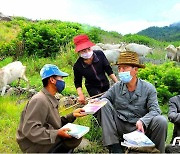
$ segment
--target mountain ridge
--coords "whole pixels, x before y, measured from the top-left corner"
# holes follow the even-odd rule
[[[179,41],[180,39],[180,21],[175,23],[169,25],[169,26],[160,27],[154,26],[148,28],[140,31],[136,34],[140,35],[147,36],[160,41],[168,41],[170,42],[175,41]]]

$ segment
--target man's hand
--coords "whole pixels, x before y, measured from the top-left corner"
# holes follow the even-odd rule
[[[79,108],[73,111],[73,116],[76,117],[81,117],[87,115],[85,112],[85,110],[81,108]]]
[[[62,128],[58,130],[58,136],[65,138],[72,138],[67,132],[71,129],[68,128]]]
[[[79,94],[78,101],[80,104],[85,104],[85,97],[82,93],[80,96]]]
[[[137,130],[138,130],[144,133],[144,131],[143,122],[140,120],[139,119],[136,123],[136,126]]]
[[[81,104],[85,104],[85,96],[84,95],[81,87],[78,87],[77,90],[78,98],[78,102]]]

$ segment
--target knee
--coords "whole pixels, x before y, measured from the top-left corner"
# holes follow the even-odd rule
[[[167,123],[168,125],[167,120],[164,116],[160,115],[153,118],[154,123],[155,123],[160,127],[166,129],[167,129]]]

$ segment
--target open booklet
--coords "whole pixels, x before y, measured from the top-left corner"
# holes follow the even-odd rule
[[[84,109],[86,114],[94,114],[95,113],[108,102],[105,101],[97,101],[99,102],[89,103],[82,108]]]
[[[125,142],[121,142],[122,147],[123,146],[130,147],[154,147],[155,145],[145,134],[137,130],[135,131],[134,131],[130,133],[125,134],[123,135],[124,141]]]
[[[88,132],[89,132],[89,127],[84,126],[76,124],[70,123],[68,123],[61,128],[68,128],[71,130],[67,132],[69,133],[68,134],[72,136],[73,137],[77,138],[78,140],[80,138]]]

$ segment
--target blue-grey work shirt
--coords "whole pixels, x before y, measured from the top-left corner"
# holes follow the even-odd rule
[[[176,95],[178,96],[175,96],[171,98],[170,98],[169,102],[169,106],[168,119],[173,123],[179,125],[180,128],[180,95]]]
[[[130,95],[126,85],[121,81],[120,81],[112,86],[100,99],[110,101],[114,107],[117,112],[118,116],[121,120],[126,121],[130,123],[135,123],[139,120],[141,120],[147,128],[151,120],[154,116],[160,115],[161,111],[158,104],[157,93],[157,92],[154,86],[150,83],[140,79],[138,79],[137,84],[137,86],[131,98]]]

